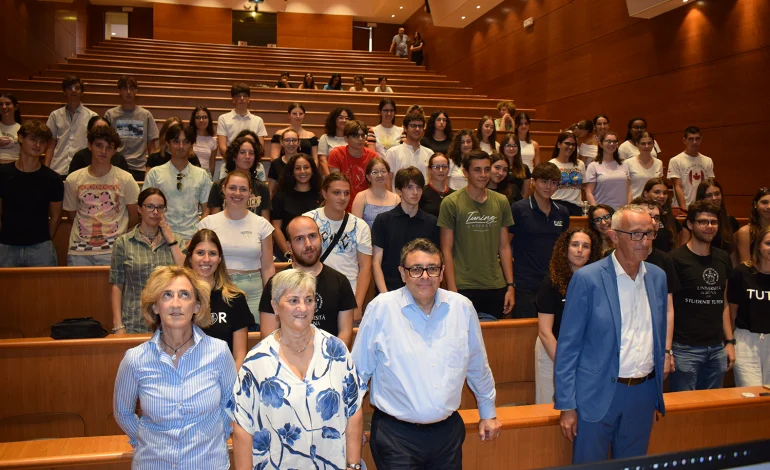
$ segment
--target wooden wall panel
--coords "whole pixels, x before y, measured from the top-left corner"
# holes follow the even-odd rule
[[[373,28],[372,35],[372,51],[388,51],[393,38],[398,33],[398,29],[402,26],[399,24],[381,23],[377,23],[377,27]],[[353,28],[353,35],[352,49],[356,50],[369,51],[369,31],[363,29]],[[366,26],[367,22],[363,22],[355,21],[353,26]]]
[[[91,47],[99,42],[104,40],[105,26],[104,14],[107,12],[118,12],[122,11],[122,7],[118,6],[104,5],[94,5],[89,3],[86,8],[88,17],[87,34],[86,42],[87,47]],[[153,39],[153,8],[149,7],[133,7],[133,11],[128,13],[129,17],[129,37],[134,38]]]
[[[352,50],[353,32],[352,16],[293,13],[278,12],[277,43],[278,47]]]
[[[188,5],[161,3],[153,3],[153,39],[176,41],[181,41],[222,44],[232,44],[232,10],[228,8],[213,8]]]

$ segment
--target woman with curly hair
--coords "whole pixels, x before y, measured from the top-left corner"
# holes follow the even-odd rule
[[[759,234],[762,230],[770,225],[770,188],[764,187],[759,189],[752,201],[749,216],[749,223],[739,229],[736,233],[736,243],[738,255],[738,261],[742,263],[750,262],[751,254],[754,250],[757,238]]]
[[[450,159],[449,178],[449,187],[454,190],[458,190],[467,186],[467,178],[463,173],[462,159],[469,153],[474,150],[480,150],[479,140],[477,139],[475,131],[470,129],[461,129],[453,138],[447,155]]]
[[[549,267],[549,272],[537,292],[536,303],[538,314],[538,336],[535,347],[536,373],[536,404],[553,403],[553,365],[567,288],[573,274],[576,270],[601,258],[599,241],[593,233],[583,228],[571,228],[561,234],[555,244]]]
[[[328,161],[328,156],[332,149],[341,146],[345,146],[344,129],[346,123],[351,120],[355,120],[355,116],[352,110],[343,107],[339,107],[332,110],[327,116],[324,126],[325,133],[320,137],[318,144],[318,165],[322,178],[329,174]]]

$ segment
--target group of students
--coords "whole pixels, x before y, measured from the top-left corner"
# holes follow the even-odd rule
[[[333,73],[330,77],[328,83],[322,86],[322,90],[335,90],[340,91],[344,89],[342,75],[338,73]],[[314,90],[318,90],[319,86],[315,82],[313,74],[309,72],[304,75],[303,80],[296,89]],[[353,84],[348,91],[368,92],[369,91],[365,86],[365,77],[359,73],[353,76]],[[388,85],[388,77],[383,75],[378,77],[377,81],[378,85],[372,91],[376,93],[394,93],[393,89]],[[279,79],[274,86],[276,88],[293,88],[293,85],[289,82],[290,76],[290,72],[282,72]]]

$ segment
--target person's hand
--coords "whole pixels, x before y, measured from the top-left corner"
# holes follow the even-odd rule
[[[515,293],[514,288],[507,288],[504,300],[503,315],[507,314],[511,312],[514,306],[515,302]]]
[[[118,330],[112,335],[123,335],[127,334],[126,332],[126,328],[122,328]]]
[[[731,370],[735,362],[735,352],[734,345],[732,344],[726,344],[724,348],[727,357],[728,365],[727,371]]]
[[[669,354],[665,352],[664,359],[664,373],[663,380],[665,380],[668,376],[671,371],[671,359]]]
[[[505,113],[502,118],[502,122],[504,123],[508,120],[511,124],[515,123],[513,121],[513,119],[509,113]]]
[[[0,147],[6,147],[12,144],[13,143],[13,139],[9,138],[11,137],[4,136],[0,136]]]
[[[172,230],[165,218],[165,214],[161,214],[161,218],[159,223],[159,227],[163,236],[167,243],[172,243],[174,240],[174,235]]]
[[[560,417],[560,425],[562,433],[570,442],[573,442],[574,438],[577,434],[577,410],[566,410],[561,412]]]
[[[362,319],[362,310],[358,307],[356,307],[353,312],[353,321],[356,322],[360,322]]]
[[[669,356],[670,366],[670,372],[676,372],[675,361],[673,354]]]
[[[497,418],[492,418],[490,419],[481,419],[479,423],[479,436],[480,440],[485,441],[489,441],[493,440],[498,437],[501,431],[502,426],[500,422]]]

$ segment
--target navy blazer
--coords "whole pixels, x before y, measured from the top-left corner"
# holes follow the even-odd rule
[[[620,353],[621,315],[616,274],[611,254],[603,259],[577,270],[569,283],[557,346],[554,370],[555,410],[577,410],[580,420],[596,423],[606,415],[614,396],[619,369]],[[656,266],[645,262],[646,274],[644,279],[652,317],[654,367],[657,395],[656,409],[664,414],[665,408],[662,392],[663,371],[667,322],[667,288],[665,272]]]

